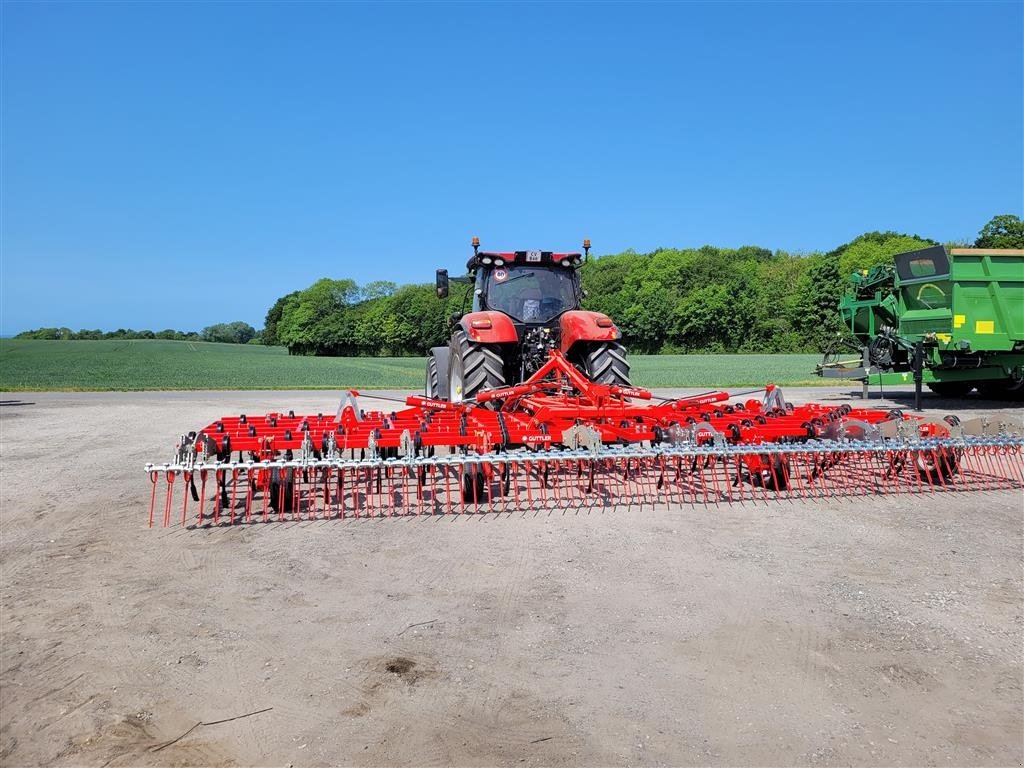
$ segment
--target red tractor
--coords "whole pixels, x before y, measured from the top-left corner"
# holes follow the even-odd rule
[[[583,293],[578,270],[589,254],[590,240],[584,240],[584,254],[542,251],[480,252],[478,238],[473,238],[474,254],[467,264],[468,276],[450,279],[446,270],[437,270],[436,289],[439,299],[448,297],[450,281],[472,284],[472,312],[453,316],[450,346],[431,348],[427,362],[425,392],[428,397],[456,402],[473,399],[480,390],[499,388],[525,381],[548,360],[550,350],[556,349],[591,380],[606,385],[630,386],[630,370],[625,348],[618,342],[622,334],[605,314],[580,309]]]

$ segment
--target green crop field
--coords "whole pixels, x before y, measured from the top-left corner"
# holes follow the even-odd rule
[[[153,340],[57,341],[0,339],[0,391],[268,389],[290,389],[387,388],[417,390],[423,385],[424,358],[322,358],[289,356],[284,349],[259,346]],[[792,385],[822,383],[812,373],[818,355],[683,355],[677,356],[634,356],[632,360],[634,384],[649,387],[715,387],[758,386],[767,382]]]

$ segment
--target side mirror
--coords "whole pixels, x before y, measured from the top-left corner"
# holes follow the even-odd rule
[[[436,272],[436,278],[435,282],[436,288],[436,294],[439,299],[447,298],[449,294],[449,279],[447,270],[443,269],[438,269]]]

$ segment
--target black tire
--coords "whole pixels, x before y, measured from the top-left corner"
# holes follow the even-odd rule
[[[449,354],[448,382],[449,398],[452,402],[459,402],[474,397],[480,390],[503,387],[507,384],[504,372],[504,362],[498,350],[494,345],[478,344],[471,342],[462,329],[457,329],[452,336]]]
[[[282,477],[282,471],[274,469],[269,488],[270,497],[268,506],[278,513],[287,513],[293,511],[294,507],[294,480],[289,476]]]
[[[584,363],[585,372],[592,381],[605,385],[630,387],[630,368],[625,348],[620,344],[613,342],[593,344],[586,351]]]
[[[478,469],[469,469],[463,472],[462,491],[463,502],[469,504],[479,504],[488,500],[487,493],[486,480],[484,472]]]
[[[427,398],[447,400],[449,396],[448,376],[450,361],[449,347],[436,347],[431,349],[426,365],[425,384],[424,393]]]
[[[979,393],[985,398],[1001,400],[1020,400],[1024,399],[1024,379],[1018,380],[1009,379],[982,382],[978,385]]]
[[[943,448],[935,451],[919,451],[912,454],[915,469],[920,479],[930,484],[939,484],[944,485],[951,480],[954,475],[959,473],[959,455],[953,448]]]
[[[967,395],[973,390],[975,385],[971,382],[951,381],[949,382],[932,382],[927,384],[928,388],[937,395],[944,397],[962,397]]]
[[[788,461],[779,455],[761,457],[769,466],[761,470],[760,474],[754,478],[754,485],[772,491],[784,491],[790,487],[790,466]]]

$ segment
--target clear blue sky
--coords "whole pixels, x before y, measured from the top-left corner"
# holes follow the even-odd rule
[[[2,334],[39,326],[193,328],[240,318],[258,327],[273,300],[322,276],[424,283],[438,266],[463,267],[472,234],[492,248],[572,248],[589,235],[598,253],[671,246],[754,244],[797,251],[829,249],[868,229],[894,229],[945,239],[973,238],[990,216],[1024,209],[1022,3],[812,4],[386,4],[2,3]]]

